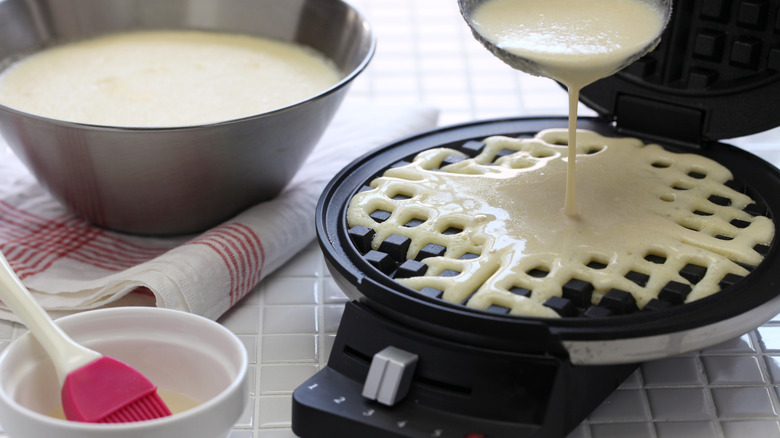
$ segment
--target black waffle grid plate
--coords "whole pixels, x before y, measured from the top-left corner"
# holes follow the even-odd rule
[[[513,323],[541,323],[546,326],[575,333],[576,337],[592,335],[605,338],[632,336],[682,330],[723,320],[771,300],[780,292],[776,243],[755,248],[766,256],[759,266],[749,266],[750,274],[745,277],[728,276],[720,280],[722,290],[712,296],[682,305],[686,289],[673,283],[642,311],[618,290],[598,306],[592,306],[587,299],[589,285],[578,281],[570,282],[562,297],[547,303],[565,318],[537,318],[512,315],[499,306],[486,310],[478,310],[440,300],[440,291],[430,289],[418,291],[400,285],[393,278],[423,273],[419,255],[410,261],[401,256],[408,243],[399,235],[374,250],[368,244],[372,229],[349,228],[346,223],[346,207],[353,196],[387,168],[407,161],[423,150],[438,147],[457,149],[473,156],[481,146],[481,140],[492,135],[515,137],[532,136],[544,129],[566,127],[566,118],[525,118],[481,122],[445,128],[408,139],[373,152],[355,161],[333,179],[321,198],[317,214],[317,230],[327,261],[351,297],[368,297],[373,301],[398,309],[405,314],[433,323],[458,327],[469,325],[479,331],[480,320],[493,335],[509,335]],[[780,198],[770,195],[780,190],[780,175],[776,168],[751,154],[723,143],[711,143],[695,151],[728,167],[734,176],[730,186],[749,195],[757,202],[747,208],[750,213],[775,220],[780,209]],[[579,124],[580,129],[589,129],[607,136],[619,136],[611,125],[599,119],[584,119]],[[693,284],[706,274],[706,268],[689,264],[680,273]],[[629,279],[640,283],[646,280],[643,273],[627,273]],[[377,211],[372,213],[379,222],[391,212]],[[425,249],[435,256],[443,250],[433,245]],[[670,151],[691,152],[672,145]],[[711,198],[712,203],[728,202],[727,199]],[[526,290],[515,290],[521,294],[528,294]],[[444,233],[458,233],[457,228]],[[530,275],[544,275],[544,272],[535,272]],[[649,260],[660,264],[664,260]]]
[[[424,260],[431,257],[454,257],[462,260],[475,259],[481,255],[471,252],[452,254],[447,251],[446,240],[458,240],[464,229],[456,225],[450,225],[441,232],[439,243],[426,243],[419,252],[406,259],[413,239],[404,235],[400,228],[414,228],[423,224],[427,219],[412,216],[402,226],[380,243],[377,249],[371,248],[376,229],[362,225],[349,227],[348,234],[355,247],[369,264],[389,277],[396,279],[425,276],[428,268]],[[553,296],[544,301],[545,306],[554,310],[562,317],[580,317],[597,318],[628,314],[640,311],[632,294],[621,289],[611,289],[602,296],[597,304],[593,304],[593,294],[595,287],[588,281],[574,277],[563,285],[560,296]],[[688,282],[670,281],[659,290],[651,291],[655,297],[641,309],[645,311],[656,311],[682,305],[694,286],[709,275],[708,268],[692,262],[683,266],[679,273]],[[367,213],[375,223],[374,228],[394,215],[404,216],[408,214],[402,205],[411,195],[399,193],[383,201],[385,205]],[[473,139],[449,145],[449,149],[458,151],[471,158],[481,153],[485,145],[482,141]],[[762,216],[771,219],[767,205],[760,200],[746,206],[745,211],[752,217]],[[641,287],[646,287],[652,273],[631,270],[625,273],[626,278]],[[744,277],[734,274],[727,274],[717,280],[721,290],[736,285]],[[725,185],[754,199],[753,190],[738,180],[729,180]],[[439,301],[445,291],[430,287],[424,287],[417,292]],[[729,206],[732,199],[717,194],[711,194],[707,200],[716,206]],[[437,170],[465,159],[462,155],[452,154],[440,161]],[[651,251],[644,258],[654,265],[661,266],[667,261],[664,256]],[[530,298],[534,290],[518,285],[508,288],[509,292]],[[526,272],[529,277],[545,278],[550,272],[542,267],[535,267]],[[512,309],[492,303],[486,310],[491,313],[508,314]],[[586,264],[591,270],[604,270],[608,266],[601,261],[593,260]],[[492,161],[517,152],[510,149],[503,149],[492,157]],[[737,229],[747,228],[751,222],[735,219],[731,223]],[[764,257],[770,246],[758,243],[753,249]],[[414,157],[407,157],[389,165],[396,168],[408,164]],[[453,277],[462,273],[451,269],[446,269],[438,276]],[[707,176],[692,170],[688,175],[694,179],[703,179]],[[695,216],[709,216],[709,212],[695,210],[690,213]],[[757,267],[735,262],[752,272]],[[733,236],[717,235],[717,239],[732,240]],[[360,190],[370,191],[374,188],[365,184]],[[682,191],[688,187],[671,186],[673,190]],[[667,163],[653,163],[657,167],[669,167]],[[468,297],[459,304],[466,305],[471,297]]]

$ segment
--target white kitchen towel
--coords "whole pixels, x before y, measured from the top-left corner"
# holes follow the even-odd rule
[[[307,161],[279,197],[250,208],[232,219],[197,236],[165,238],[132,236],[99,228],[69,213],[40,186],[17,158],[0,141],[0,248],[17,274],[43,307],[55,317],[92,308],[121,305],[153,305],[182,310],[217,319],[262,280],[310,243],[315,238],[314,217],[316,203],[327,182],[349,162],[368,151],[401,138],[435,127],[438,113],[435,109],[420,107],[386,107],[345,102]],[[17,320],[12,313],[0,305],[0,319]]]

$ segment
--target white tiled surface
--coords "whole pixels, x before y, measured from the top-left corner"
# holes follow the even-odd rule
[[[566,93],[551,81],[515,72],[491,56],[474,41],[458,13],[455,0],[353,0],[354,4],[370,18],[379,40],[377,53],[368,70],[354,83],[349,99],[387,104],[424,104],[441,109],[441,125],[498,117],[558,115],[566,114]],[[570,438],[669,438],[742,437],[780,438],[780,317],[755,331],[701,352],[645,363],[571,434]],[[260,286],[220,320],[244,341],[250,356],[250,398],[248,406],[229,438],[290,438],[291,391],[326,364],[346,298],[332,280],[314,243]],[[780,131],[775,131],[732,141],[779,166],[780,162]],[[0,321],[0,348],[23,330]],[[580,107],[580,114],[593,115],[589,109]]]

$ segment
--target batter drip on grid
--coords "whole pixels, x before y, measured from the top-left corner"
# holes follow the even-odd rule
[[[531,138],[496,137],[427,150],[394,165],[353,197],[347,213],[350,237],[368,262],[420,294],[486,311],[545,317],[574,316],[598,317],[665,308],[708,296],[739,281],[761,262],[774,236],[774,226],[766,207],[733,178],[729,169],[701,155],[676,153],[632,138],[608,138],[589,131],[578,132],[577,158],[580,217],[572,218],[562,213],[567,155],[566,130],[546,130]]]

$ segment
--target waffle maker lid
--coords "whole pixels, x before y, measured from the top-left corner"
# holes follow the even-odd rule
[[[696,147],[710,141],[728,139],[758,133],[780,125],[780,112],[777,108],[780,101],[780,1],[695,0],[674,2],[671,20],[657,48],[615,75],[598,81],[582,90],[581,101],[608,120],[614,121],[620,132],[668,142],[682,143]]]
[[[777,240],[768,248],[763,262],[744,279],[707,298],[666,310],[595,319],[577,318],[546,319],[493,314],[414,294],[364,260],[350,239],[346,225],[346,207],[354,193],[388,167],[423,150],[438,147],[460,147],[465,143],[494,135],[527,135],[549,128],[565,128],[566,118],[520,118],[472,123],[439,129],[397,142],[357,159],[331,181],[318,205],[316,225],[320,243],[336,280],[349,296],[368,303],[401,321],[447,339],[511,350],[555,353],[560,346],[573,363],[588,364],[636,362],[699,349],[741,335],[773,317],[780,309]],[[760,2],[696,1],[675,3],[672,19],[657,49],[619,73],[584,88],[580,100],[598,112],[601,118],[582,119],[578,127],[613,136],[635,136],[647,141],[657,141],[673,151],[698,153],[726,165],[754,199],[759,199],[768,216],[774,220],[780,210],[780,199],[772,194],[780,190],[780,173],[775,167],[746,152],[717,140],[752,134],[780,125],[780,111],[775,110],[780,94],[780,1]]]

